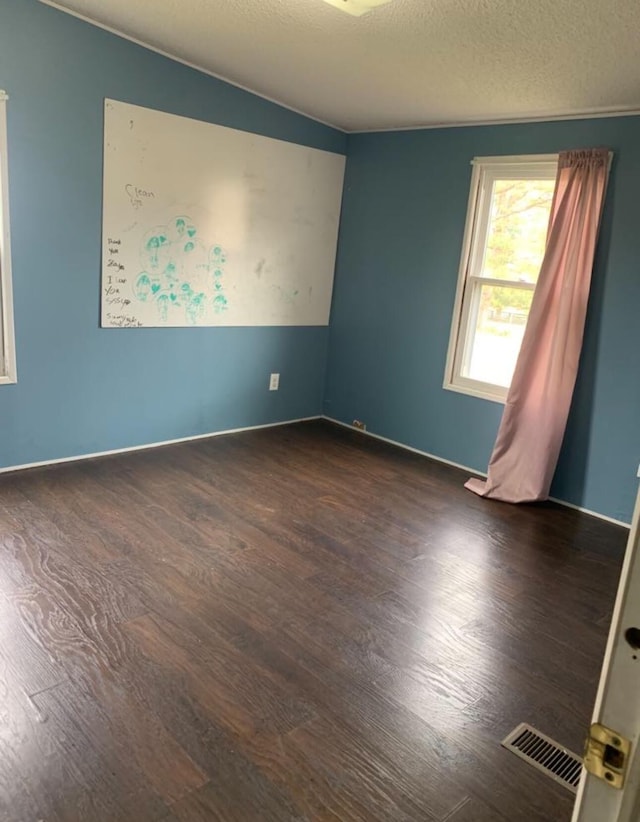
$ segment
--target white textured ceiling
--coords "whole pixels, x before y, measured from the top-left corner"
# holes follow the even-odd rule
[[[352,17],[319,0],[58,0],[43,0],[87,18],[346,131],[543,117],[640,109],[640,0],[396,0],[361,17]]]

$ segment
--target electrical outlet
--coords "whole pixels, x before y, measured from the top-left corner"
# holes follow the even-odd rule
[[[280,373],[271,373],[270,377],[269,388],[270,391],[275,391],[279,390],[279,385]]]
[[[354,428],[356,428],[359,430],[366,431],[366,424],[360,420],[354,419],[352,424]]]

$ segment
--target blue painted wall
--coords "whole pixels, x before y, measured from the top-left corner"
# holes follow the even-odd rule
[[[503,405],[442,389],[470,180],[470,161],[474,156],[553,152],[574,147],[608,146],[616,152],[595,268],[581,368],[565,442],[552,490],[554,496],[618,519],[629,521],[637,487],[635,475],[640,457],[640,320],[640,223],[637,211],[640,188],[640,117],[432,130],[349,136],[347,172],[333,308],[324,413],[347,423],[357,418],[366,422],[370,431],[479,470],[486,470]]]
[[[33,0],[0,0],[0,87],[9,92],[9,165],[18,385],[0,387],[0,467],[141,444],[230,428],[321,414],[328,333],[327,328],[224,328],[115,330],[99,329],[99,293],[101,232],[103,101],[105,96],[344,154],[347,140],[343,134],[127,42]],[[281,372],[280,391],[267,392],[269,372]]]
[[[372,431],[480,470],[485,469],[501,413],[499,405],[441,389],[470,178],[469,160],[476,155],[550,152],[577,146],[608,145],[616,154],[592,291],[583,359],[573,410],[553,490],[555,496],[617,518],[629,519],[636,485],[634,478],[640,454],[640,385],[636,358],[640,345],[640,245],[636,201],[640,185],[640,118],[358,135],[350,137],[168,60],[32,0],[0,0],[0,86],[9,92],[10,191],[19,383],[0,387],[0,467],[317,414],[325,391],[325,413],[341,420],[364,419]],[[98,327],[101,209],[102,107],[105,96],[349,155],[326,383],[328,331],[324,328],[287,328],[102,330]],[[269,372],[282,373],[280,392],[265,391]]]

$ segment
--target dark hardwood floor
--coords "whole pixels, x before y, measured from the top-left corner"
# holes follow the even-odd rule
[[[567,822],[573,796],[499,746],[501,740],[518,722],[527,721],[579,753],[588,724],[627,531],[553,504],[515,507],[480,499],[462,488],[466,474],[321,421],[12,474],[0,478],[0,818],[1,822],[259,820],[424,820],[428,822]]]

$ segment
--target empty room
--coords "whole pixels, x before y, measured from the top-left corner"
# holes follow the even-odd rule
[[[640,7],[635,0],[476,0],[0,0],[0,822],[347,822],[632,822],[640,818],[640,563],[637,495],[640,454],[640,226],[637,203],[640,189]]]

